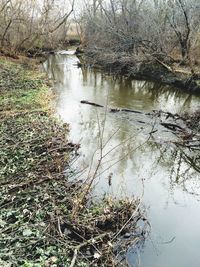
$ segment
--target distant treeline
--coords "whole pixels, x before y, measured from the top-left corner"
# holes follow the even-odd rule
[[[86,3],[84,11],[79,21],[84,29],[84,41],[87,47],[98,50],[129,54],[143,58],[149,57],[164,61],[177,61],[184,63],[193,61],[193,64],[197,63],[200,57],[200,53],[199,49],[200,45],[200,0],[93,0]]]
[[[66,41],[69,27],[69,16],[73,13],[74,1],[66,0],[42,0],[44,1],[36,0],[0,0],[0,46],[1,52],[8,51],[13,53],[21,51],[28,51],[37,48],[52,48]]]
[[[8,50],[12,52],[29,51],[36,48],[54,48],[65,43],[68,39],[67,34],[70,28],[69,18],[72,23],[77,26],[77,30],[84,44],[90,49],[115,53],[124,53],[129,56],[140,59],[151,58],[159,60],[163,62],[172,61],[178,61],[182,63],[199,63],[200,59],[200,0],[82,0],[84,1],[76,0],[0,0],[0,51]]]

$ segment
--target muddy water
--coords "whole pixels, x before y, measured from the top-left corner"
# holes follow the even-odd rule
[[[140,267],[200,267],[199,251],[200,247],[200,163],[198,152],[194,153],[187,150],[178,150],[172,143],[177,137],[158,123],[158,119],[147,114],[160,109],[174,113],[195,109],[200,103],[199,98],[156,83],[140,81],[132,81],[122,78],[117,78],[89,68],[85,69],[77,68],[78,59],[73,55],[60,54],[50,56],[44,66],[50,77],[54,80],[57,97],[56,107],[57,113],[62,119],[70,124],[70,137],[72,141],[81,144],[81,157],[74,162],[72,168],[83,171],[81,178],[87,177],[88,171],[87,167],[92,163],[90,176],[94,170],[100,155],[97,149],[103,142],[103,157],[96,181],[96,193],[101,194],[107,193],[117,196],[140,196],[147,210],[147,216],[152,226],[151,233],[137,257]],[[97,108],[79,103],[82,99],[98,103],[110,107],[134,109],[143,113],[106,113],[104,108]],[[129,251],[128,260],[131,266],[136,266],[136,254]],[[149,132],[153,132],[150,137]]]

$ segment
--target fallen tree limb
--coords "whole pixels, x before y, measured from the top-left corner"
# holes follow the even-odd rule
[[[163,62],[156,58],[155,59],[156,61],[169,71],[172,72],[174,72],[172,68]]]
[[[79,101],[81,102],[79,103],[86,104],[98,107],[105,107],[103,106],[93,102],[90,102],[86,100],[81,100],[83,101]]]
[[[166,128],[171,130],[174,131],[177,129],[182,130],[184,129],[180,126],[176,124],[171,123],[167,123],[161,122],[160,124]]]
[[[108,111],[113,113],[118,112],[126,112],[140,114],[144,114],[143,112],[135,110],[125,108],[119,109],[121,108],[109,108]],[[91,105],[97,107],[103,107],[105,106],[96,103],[85,100],[81,100],[80,103],[85,104]]]

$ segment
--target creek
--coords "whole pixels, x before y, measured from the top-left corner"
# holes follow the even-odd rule
[[[170,131],[160,125],[156,117],[145,115],[155,110],[162,110],[167,112],[178,113],[186,111],[192,111],[200,105],[200,98],[189,94],[177,89],[151,82],[135,80],[130,80],[124,77],[118,77],[90,68],[77,68],[79,59],[71,52],[51,55],[43,65],[50,78],[54,80],[56,97],[56,112],[61,119],[70,124],[70,130],[69,137],[72,142],[80,144],[80,156],[73,164],[74,169],[83,170],[82,177],[88,174],[84,171],[92,162],[91,173],[95,168],[100,154],[96,152],[99,142],[99,131],[101,131],[102,140],[105,145],[103,152],[103,157],[96,181],[95,193],[99,195],[108,194],[118,197],[141,197],[146,210],[146,215],[151,225],[151,233],[137,255],[138,265],[142,267],[200,267],[199,251],[200,245],[200,161],[198,153],[176,147],[173,142],[177,137]],[[103,108],[81,104],[80,100],[86,100],[110,107],[133,109],[143,113],[128,113],[124,112],[110,113]],[[127,256],[130,266],[136,266],[136,253],[130,249]]]

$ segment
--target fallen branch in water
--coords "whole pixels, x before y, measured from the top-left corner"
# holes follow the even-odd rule
[[[178,129],[182,131],[184,129],[182,127],[176,124],[171,123],[167,123],[161,122],[160,124],[166,128],[171,130],[174,131]]]
[[[82,100],[81,102],[80,100],[80,103],[85,104],[91,105],[97,107],[105,107],[101,105],[93,102],[90,102],[86,100]]]
[[[131,113],[144,114],[143,112],[135,110],[124,108],[119,109],[121,108],[108,108],[106,107],[108,111],[113,113],[118,112],[127,112]],[[105,106],[96,103],[85,100],[81,100],[80,103],[85,104],[91,105],[97,107],[103,107]]]

